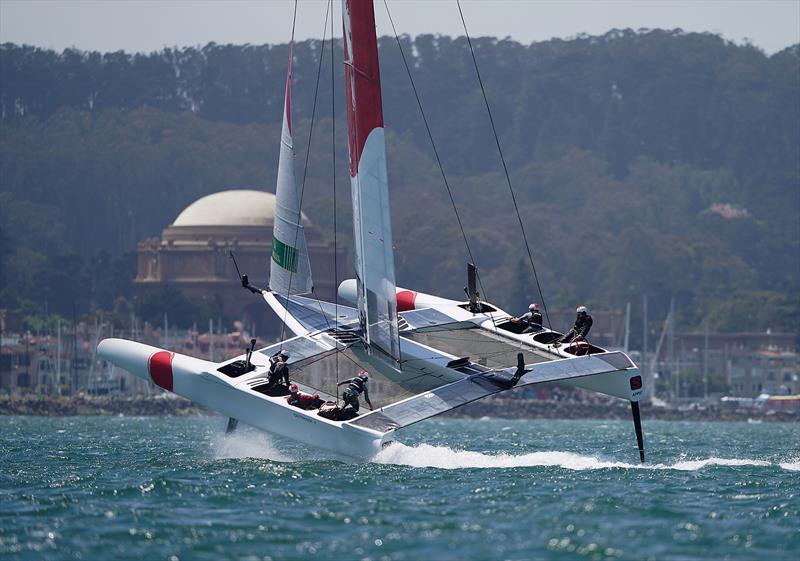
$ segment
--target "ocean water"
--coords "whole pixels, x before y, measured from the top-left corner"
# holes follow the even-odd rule
[[[245,427],[232,437],[224,438],[225,419],[212,417],[172,418],[78,417],[69,418],[0,417],[0,558],[7,560],[129,559],[168,560],[270,559],[361,560],[695,559],[794,560],[800,558],[800,424],[644,422],[648,463],[640,466],[631,423],[612,421],[490,420],[434,419],[397,433],[400,441],[369,462],[356,462],[309,450]]]

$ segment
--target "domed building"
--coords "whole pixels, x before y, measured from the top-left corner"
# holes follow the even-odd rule
[[[274,194],[255,190],[228,190],[205,196],[186,207],[162,233],[161,237],[145,240],[138,245],[138,271],[134,284],[137,298],[162,289],[167,285],[175,286],[193,301],[206,301],[228,318],[248,320],[256,324],[260,336],[279,331],[279,327],[270,328],[277,320],[263,300],[241,288],[230,252],[234,253],[242,274],[248,274],[251,284],[266,288],[268,281],[276,198]],[[333,280],[334,250],[333,243],[323,239],[303,215],[316,295],[324,299],[334,298],[337,283]],[[339,271],[347,271],[345,252],[339,249]]]

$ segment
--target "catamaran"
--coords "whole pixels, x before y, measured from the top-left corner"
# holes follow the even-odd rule
[[[466,404],[519,387],[558,382],[630,401],[640,459],[644,462],[644,449],[638,401],[644,397],[643,379],[636,366],[624,352],[606,350],[585,341],[561,344],[562,334],[545,327],[527,334],[511,315],[479,297],[476,268],[468,263],[466,301],[457,301],[396,286],[376,31],[372,0],[343,0],[344,61],[354,235],[355,277],[340,283],[338,297],[352,305],[322,301],[312,296],[313,281],[301,216],[300,197],[295,183],[291,113],[291,46],[287,76],[276,195],[277,201],[268,289],[253,288],[244,275],[241,284],[266,302],[294,335],[262,349],[248,348],[245,354],[217,363],[122,339],[105,339],[98,345],[98,354],[106,360],[161,387],[229,417],[229,429],[239,421],[262,430],[351,457],[370,458],[394,440],[398,430]],[[280,351],[288,355],[292,378],[302,391],[318,394],[322,402],[337,403],[338,391],[312,385],[310,374],[328,358],[343,355],[352,363],[400,389],[399,397],[345,421],[320,415],[320,409],[301,409],[290,404],[285,395],[273,395],[269,381],[270,358]]]

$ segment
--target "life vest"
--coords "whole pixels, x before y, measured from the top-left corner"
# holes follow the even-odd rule
[[[349,384],[346,391],[350,393],[354,393],[358,395],[364,392],[365,383],[362,379],[357,377],[352,380]]]

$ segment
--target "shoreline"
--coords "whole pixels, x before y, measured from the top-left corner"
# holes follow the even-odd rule
[[[130,397],[104,396],[43,397],[31,396],[12,398],[0,398],[0,416],[117,416],[191,416],[216,414],[180,397],[162,397],[165,393],[152,396]],[[453,418],[557,419],[571,419],[628,420],[632,417],[628,402],[618,401],[595,403],[571,401],[495,398],[490,398],[466,405],[442,415]],[[800,422],[800,414],[785,411],[745,408],[722,408],[714,405],[704,409],[683,410],[655,407],[649,404],[641,404],[642,419],[678,421],[715,422]]]

